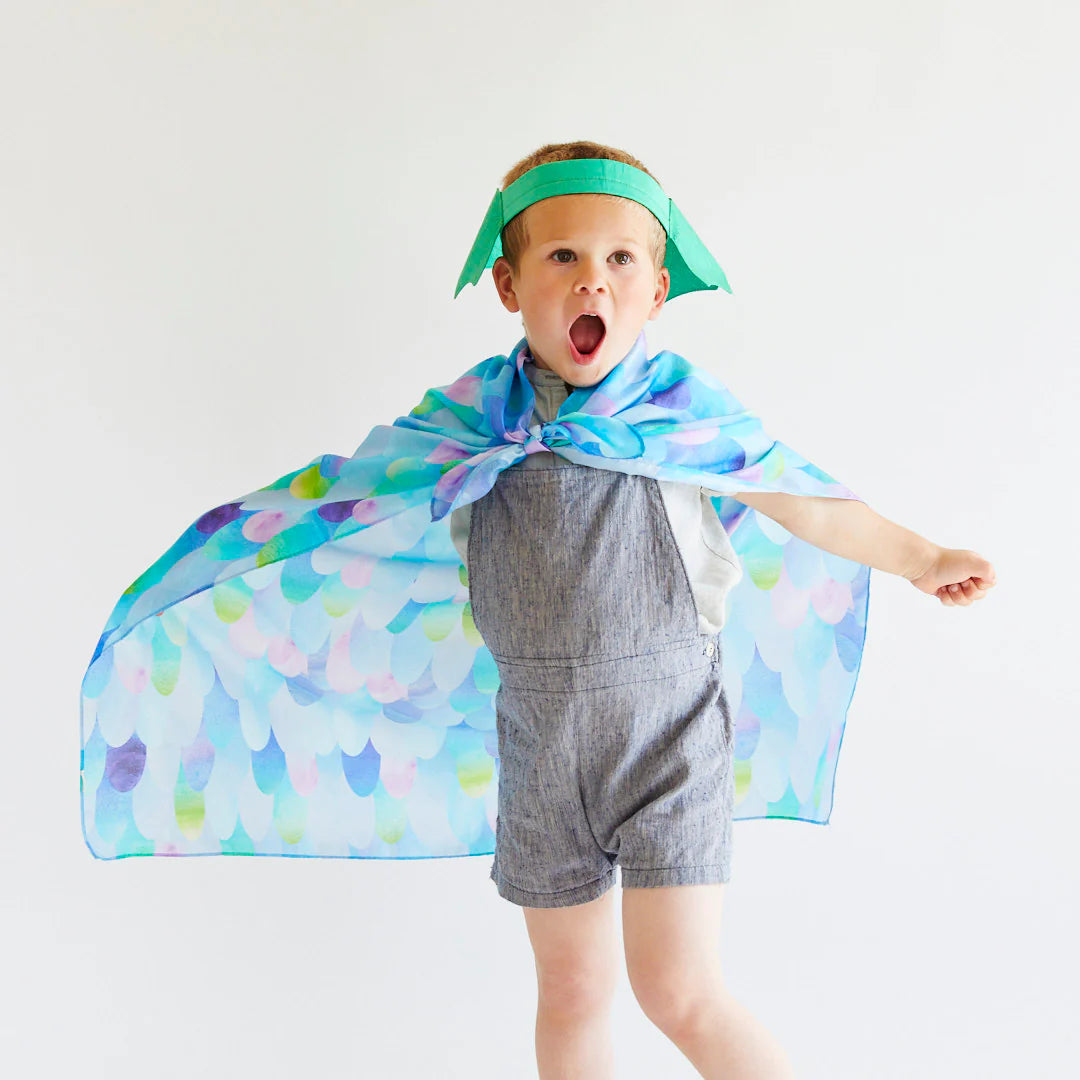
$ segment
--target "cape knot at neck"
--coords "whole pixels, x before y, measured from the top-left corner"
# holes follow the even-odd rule
[[[551,452],[553,447],[570,445],[572,441],[567,434],[564,426],[560,423],[553,421],[538,425],[534,424],[526,433],[524,444],[524,448],[527,454],[543,452]]]

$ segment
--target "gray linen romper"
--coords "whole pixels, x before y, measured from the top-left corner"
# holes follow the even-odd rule
[[[490,876],[502,898],[526,907],[561,907],[591,901],[613,886],[618,864],[624,887],[727,882],[730,878],[734,796],[733,725],[723,687],[720,633],[701,633],[692,589],[655,479],[575,464],[552,453],[536,453],[500,473],[492,490],[471,505],[467,551],[472,617],[496,663],[501,683],[495,699],[499,772],[496,848]],[[528,376],[555,376],[527,361]]]

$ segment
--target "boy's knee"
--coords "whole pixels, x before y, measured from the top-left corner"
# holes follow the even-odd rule
[[[717,970],[701,977],[694,977],[668,966],[658,971],[638,974],[631,979],[631,987],[639,1006],[652,1023],[669,1035],[692,1031],[706,1017],[714,1011],[717,998],[724,993],[723,981]]]
[[[572,1016],[587,1016],[606,1011],[612,1006],[616,985],[616,976],[613,967],[583,965],[571,961],[552,965],[542,970],[538,968],[538,1003],[541,1008]]]

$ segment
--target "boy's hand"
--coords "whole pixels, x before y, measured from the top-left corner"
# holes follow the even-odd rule
[[[991,563],[974,551],[963,549],[950,549],[938,547],[930,563],[904,576],[917,588],[924,593],[937,595],[945,606],[966,606],[975,600],[982,599],[996,582],[996,574]]]

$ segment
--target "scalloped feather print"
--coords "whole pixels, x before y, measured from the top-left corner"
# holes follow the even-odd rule
[[[471,617],[467,575],[449,538],[449,509],[487,493],[501,469],[554,447],[573,461],[736,491],[750,488],[858,498],[789,448],[766,437],[755,419],[711,376],[668,351],[647,360],[643,334],[628,357],[597,386],[574,391],[552,424],[532,424],[531,386],[521,372],[525,339],[509,355],[486,359],[446,387],[430,389],[410,415],[373,429],[351,458],[324,454],[267,486],[205,513],[121,595],[101,636],[81,687],[81,800],[84,837],[96,857],[221,854],[361,858],[423,858],[489,854],[494,851],[499,766],[494,711],[499,672]],[[723,636],[725,689],[735,722],[736,818],[770,817],[826,823],[831,812],[838,754],[865,638],[870,570],[809,545],[729,495],[712,499],[747,573],[731,593]]]

